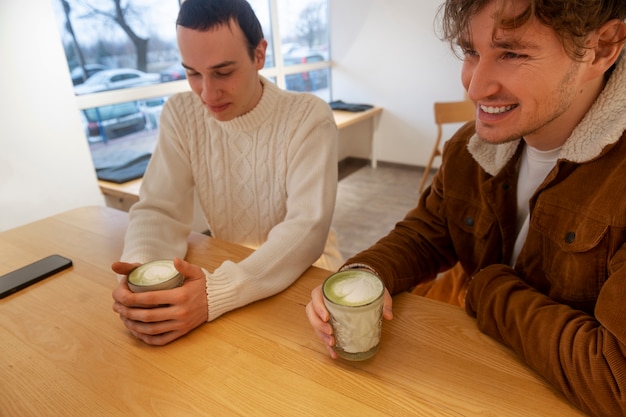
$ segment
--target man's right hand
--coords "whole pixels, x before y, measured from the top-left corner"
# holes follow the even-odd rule
[[[333,348],[335,341],[331,324],[329,322],[330,318],[330,314],[326,308],[324,303],[321,285],[312,290],[311,296],[311,300],[306,307],[306,313],[310,323],[316,334],[323,342],[331,358],[335,359],[338,357]],[[392,305],[392,297],[385,287],[383,306],[383,318],[390,320],[393,318]]]

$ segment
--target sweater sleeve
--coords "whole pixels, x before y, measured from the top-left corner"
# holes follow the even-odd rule
[[[596,317],[556,302],[529,286],[516,276],[514,270],[504,265],[492,265],[479,272],[470,282],[466,300],[466,308],[469,314],[476,317],[478,326],[481,331],[510,347],[530,366],[561,390],[571,402],[593,415],[602,416],[626,415],[626,352],[624,322],[626,311],[624,305],[626,271],[622,268],[612,275],[602,289],[596,307]]]
[[[129,213],[129,225],[125,237],[124,251],[121,259],[126,262],[145,262],[157,259],[170,259],[174,257],[184,257],[187,250],[187,241],[193,219],[193,180],[188,158],[182,141],[178,140],[184,135],[182,123],[177,123],[169,101],[164,106],[161,118],[158,142],[143,179],[140,191],[140,201],[134,204]]]
[[[337,184],[337,159],[336,155],[337,129],[330,109],[325,104],[314,108],[310,114],[305,114],[301,122],[303,128],[297,130],[300,136],[289,141],[286,181],[286,216],[271,229],[266,240],[254,252],[241,262],[226,261],[212,273],[207,275],[207,292],[209,307],[209,322],[226,312],[278,293],[290,285],[321,256],[327,240],[335,204]]]

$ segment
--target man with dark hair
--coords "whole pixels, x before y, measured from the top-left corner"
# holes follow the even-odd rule
[[[150,344],[166,344],[226,312],[280,292],[292,283],[313,263],[328,268],[337,268],[342,261],[330,226],[335,202],[337,182],[337,129],[329,105],[313,95],[283,91],[257,73],[264,66],[267,43],[263,37],[260,24],[249,4],[243,0],[186,0],[182,4],[177,22],[177,38],[183,65],[192,91],[175,95],[167,101],[162,112],[158,143],[142,182],[140,201],[132,207],[121,261],[112,266],[121,281],[113,293],[114,309],[134,336]],[[196,194],[213,236],[252,248],[254,252],[241,262],[226,261],[212,273],[176,258],[174,265],[186,277],[183,285],[177,289],[140,293],[130,293],[125,276],[139,264],[154,260],[185,257]]]
[[[198,31],[205,32],[220,26],[229,26],[232,22],[239,26],[245,38],[250,58],[254,59],[255,51],[258,45],[263,41],[264,37],[261,25],[249,3],[239,0],[230,2],[190,2],[180,9],[176,24],[181,27]]]
[[[462,82],[476,108],[476,120],[463,126],[444,147],[442,164],[429,189],[421,196],[418,204],[384,239],[348,260],[343,268],[366,268],[379,275],[389,289],[383,316],[392,318],[390,294],[408,290],[442,300],[457,300],[476,321],[480,330],[512,349],[531,367],[560,389],[575,405],[594,415],[611,416],[626,415],[626,216],[626,59],[623,49],[626,32],[626,1],[570,0],[447,0],[442,7],[443,38],[458,47],[463,57]],[[319,287],[315,289],[307,309],[308,319],[333,356],[334,339]]]

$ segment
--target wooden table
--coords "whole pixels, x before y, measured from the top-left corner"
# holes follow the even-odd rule
[[[381,349],[371,360],[355,363],[331,360],[309,326],[304,310],[312,288],[320,284],[329,272],[312,267],[292,286],[281,294],[229,313],[164,347],[151,347],[131,337],[112,310],[111,292],[117,282],[109,267],[120,255],[127,214],[104,206],[79,209],[0,233],[0,275],[54,252],[72,258],[75,266],[0,301],[0,413],[3,417],[22,416],[470,416],[582,416],[564,398],[524,365],[509,351],[479,332],[473,320],[458,308],[405,293],[394,297],[395,320],[384,323]],[[250,250],[198,234],[191,235],[188,259],[212,270],[226,258],[241,259]]]
[[[338,129],[340,130],[357,123],[367,120],[372,120],[382,113],[382,108],[374,106],[370,109],[358,112],[353,112],[341,110],[333,110],[333,115]]]
[[[340,133],[349,127],[365,123],[369,124],[366,130],[367,134],[367,140],[371,149],[370,159],[372,167],[376,168],[377,164],[374,142],[374,130],[379,116],[382,112],[382,108],[378,107],[375,107],[361,112],[352,112],[336,110],[333,111],[334,118]],[[107,205],[127,212],[133,204],[138,201],[139,191],[141,184],[142,178],[119,184],[112,182],[100,180],[98,181],[101,191],[105,197]],[[201,223],[201,219],[198,219],[198,223]]]

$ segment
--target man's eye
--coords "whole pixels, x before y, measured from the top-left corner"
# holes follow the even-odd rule
[[[467,58],[472,57],[474,57],[478,55],[476,51],[472,49],[467,48],[463,48],[462,50],[462,54]]]
[[[232,71],[224,71],[226,72],[218,71],[220,72],[215,72],[215,75],[219,78],[225,78],[231,75],[232,73]]]
[[[502,55],[503,57],[503,59],[523,59],[527,58],[527,55],[524,55],[512,52],[506,52]]]

